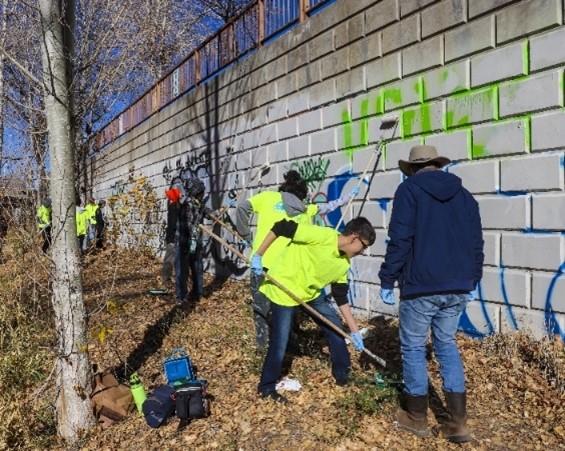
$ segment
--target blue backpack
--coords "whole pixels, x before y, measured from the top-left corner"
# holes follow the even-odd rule
[[[175,410],[175,390],[171,387],[167,385],[161,385],[156,387],[152,393],[147,398],[143,404],[142,410],[146,421],[149,426],[153,428],[159,428]]]

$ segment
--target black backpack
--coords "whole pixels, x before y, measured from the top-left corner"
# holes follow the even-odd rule
[[[143,404],[142,410],[146,421],[149,426],[153,428],[159,428],[175,410],[175,390],[171,387],[167,385],[161,385],[156,387],[152,393],[147,398]]]

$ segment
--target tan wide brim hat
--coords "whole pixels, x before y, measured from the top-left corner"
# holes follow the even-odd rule
[[[443,167],[451,162],[451,160],[445,157],[439,155],[437,150],[434,146],[426,145],[418,145],[411,148],[408,161],[400,159],[398,163],[401,170],[405,175],[410,176],[415,172],[413,171],[414,167],[421,167],[430,164],[434,164],[439,167]]]

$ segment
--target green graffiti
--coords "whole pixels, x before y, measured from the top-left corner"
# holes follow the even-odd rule
[[[375,100],[375,107],[377,115],[379,114],[383,114],[384,112],[384,97],[381,90],[377,95],[377,96]]]
[[[488,156],[488,153],[485,145],[477,144],[473,143],[472,148],[472,159],[481,158]]]
[[[362,145],[367,145],[369,140],[369,124],[367,119],[363,119],[360,123],[360,141]],[[369,101],[370,100],[366,99],[361,102],[361,116],[365,118],[369,115]]]
[[[485,118],[485,115],[489,108],[491,108],[491,115],[493,119],[498,119],[498,92],[497,87],[489,87],[489,88],[453,95],[448,101],[448,109],[446,112],[446,119],[445,123],[448,128],[469,125],[472,120],[473,112],[480,114],[481,118]]]
[[[528,75],[530,70],[530,56],[529,41],[527,40],[523,42],[522,47],[522,72],[524,75]]]
[[[499,118],[499,93],[498,86],[496,86],[492,88],[493,111],[492,115],[494,120],[498,120]]]
[[[361,117],[365,117],[369,115],[369,99],[365,99],[361,101],[360,109]]]
[[[442,82],[445,83],[447,80],[450,74],[449,69],[445,69],[441,71],[440,77]]]
[[[402,102],[402,93],[400,88],[389,88],[387,89],[383,89],[382,92],[384,107],[386,110],[389,106],[400,105]]]
[[[402,123],[403,137],[408,137],[420,133],[428,133],[433,131],[430,103],[420,105],[418,108],[406,110],[402,113]]]
[[[306,181],[310,191],[313,192],[317,191],[322,181],[324,181],[327,175],[327,170],[331,161],[318,155],[318,159],[311,159],[300,162],[295,162],[291,165],[291,169],[296,169],[305,181]]]
[[[414,122],[416,118],[416,111],[414,110],[407,110],[402,113],[402,125],[403,135],[406,136],[410,136],[414,133],[412,133]]]
[[[531,152],[531,119],[532,118],[528,117],[524,119],[523,120],[524,130],[525,146],[526,152]]]
[[[420,81],[419,79],[420,85],[420,90],[419,94],[420,102],[424,103],[423,102],[428,98],[425,81],[423,77],[420,77]]]

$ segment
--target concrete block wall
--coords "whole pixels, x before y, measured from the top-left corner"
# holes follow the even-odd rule
[[[186,167],[203,178],[212,192],[211,207],[218,207],[230,191],[248,196],[262,189],[276,189],[287,169],[299,169],[308,179],[313,201],[322,202],[349,192],[365,168],[371,167],[376,142],[381,138],[380,124],[384,118],[398,117],[399,128],[384,133],[386,148],[368,192],[368,201],[363,211],[375,224],[378,239],[367,255],[352,265],[352,304],[360,315],[395,314],[397,309],[384,305],[378,296],[378,268],[386,251],[387,229],[395,189],[403,179],[397,164],[415,143],[431,143],[454,162],[445,169],[459,176],[480,204],[485,240],[485,274],[480,287],[480,298],[470,303],[461,321],[461,328],[477,337],[504,330],[529,329],[538,336],[553,332],[565,337],[565,133],[564,87],[565,51],[564,1],[558,0],[340,0],[168,106],[102,151],[95,159],[95,196],[106,198],[127,184],[128,174],[145,174],[161,193],[174,175]],[[317,219],[320,224],[335,226],[344,212],[339,210]],[[268,162],[271,170],[261,178],[256,177],[258,167]],[[359,213],[360,195],[346,219]]]

